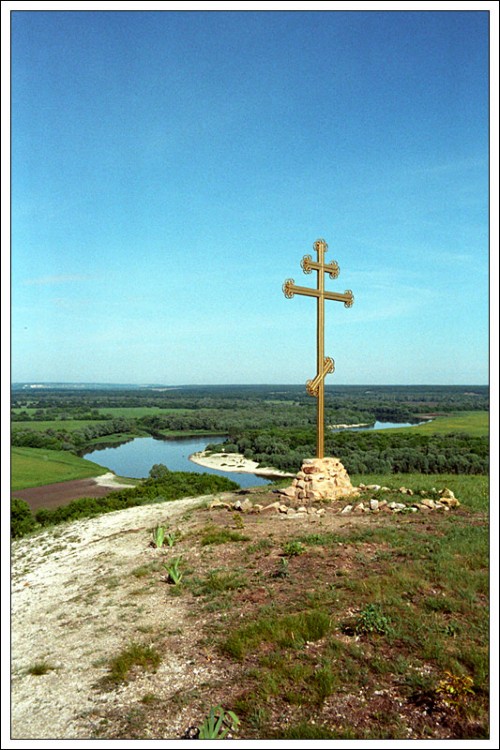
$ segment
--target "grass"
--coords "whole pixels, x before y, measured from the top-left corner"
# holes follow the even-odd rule
[[[161,656],[154,646],[133,642],[109,661],[109,672],[105,679],[105,683],[115,685],[122,682],[127,681],[132,671],[138,669],[153,671],[158,667],[161,661]]]
[[[201,545],[203,546],[224,544],[230,542],[248,541],[251,538],[238,532],[224,527],[209,526],[202,532]]]
[[[388,487],[392,489],[397,489],[402,486],[413,489],[415,491],[423,490],[440,489],[447,487],[453,491],[455,495],[466,509],[472,511],[487,512],[489,503],[489,477],[481,475],[476,476],[449,474],[430,475],[416,474],[400,474],[382,475],[374,474],[356,475],[352,474],[351,479],[354,486],[362,483],[369,485],[373,484]]]
[[[27,668],[27,673],[34,676],[42,676],[46,674],[50,671],[55,669],[55,667],[49,663],[45,661],[41,661],[34,664]]]
[[[488,435],[489,431],[489,413],[485,411],[471,411],[467,412],[457,412],[446,415],[433,418],[432,421],[420,424],[415,426],[402,428],[390,428],[390,432],[403,432],[414,431],[425,434],[459,432],[466,432],[472,435]]]
[[[107,469],[95,463],[78,457],[66,451],[55,451],[38,448],[31,448],[13,447],[11,453],[11,486],[13,491],[54,483],[93,477],[104,473]]]
[[[99,413],[102,415],[110,415],[113,419],[122,417],[127,418],[136,418],[138,419],[147,416],[178,414],[182,414],[191,413],[192,410],[180,408],[164,408],[153,406],[147,407],[104,407],[99,409]]]
[[[269,604],[237,611],[224,625],[224,634],[218,637],[222,654],[240,664],[246,677],[244,689],[230,701],[240,719],[244,739],[408,739],[407,726],[415,728],[411,738],[478,739],[488,736],[487,700],[489,659],[488,646],[489,623],[487,615],[489,543],[486,513],[488,506],[487,477],[403,475],[356,478],[366,484],[397,487],[403,485],[414,490],[451,487],[462,502],[460,510],[444,515],[422,516],[372,517],[370,524],[347,521],[333,530],[321,527],[300,533],[290,526],[288,535],[277,544],[278,549],[305,547],[307,554],[291,557],[292,577],[268,580]],[[249,548],[265,562],[267,546],[253,541]],[[347,719],[343,696],[351,696]]]
[[[324,611],[310,610],[291,615],[270,613],[263,614],[254,621],[237,628],[222,644],[222,651],[239,660],[244,659],[247,654],[265,644],[275,647],[299,647],[309,641],[314,641],[323,637],[330,628],[330,617]]]
[[[195,578],[190,583],[190,588],[195,596],[207,596],[218,595],[224,592],[239,590],[246,587],[247,583],[245,579],[239,571],[218,570],[210,571],[204,579]]]

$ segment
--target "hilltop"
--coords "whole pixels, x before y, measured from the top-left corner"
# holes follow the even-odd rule
[[[326,507],[323,514],[247,513],[225,507],[239,500],[264,506],[277,500],[270,487],[131,508],[58,526],[12,543],[13,738],[176,739],[202,724],[211,707],[219,704],[239,716],[238,738],[482,738],[487,736],[487,597],[488,589],[487,478],[404,476],[407,488],[451,487],[462,503],[450,513],[342,514]],[[152,530],[160,524],[174,534],[172,547],[152,547]],[[177,559],[182,580],[175,586],[168,574]],[[385,477],[387,485],[397,487],[398,477]],[[367,493],[381,498],[381,490]]]

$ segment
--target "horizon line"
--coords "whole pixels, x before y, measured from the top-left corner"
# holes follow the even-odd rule
[[[305,384],[301,382],[276,382],[216,383],[157,383],[151,382],[147,383],[141,382],[136,383],[108,381],[81,381],[71,380],[65,381],[19,380],[10,382],[11,387],[21,385],[39,386],[72,385],[99,385],[129,387],[160,388],[207,387],[240,387],[263,386],[300,386]],[[399,383],[395,382],[375,383],[364,382],[366,383],[347,383],[325,384],[325,387],[385,387],[389,386],[408,387],[422,386],[427,387],[489,387],[490,383],[440,383],[436,382],[430,383],[419,382],[409,383]]]

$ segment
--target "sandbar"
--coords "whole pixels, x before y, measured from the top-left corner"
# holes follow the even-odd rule
[[[269,467],[259,467],[258,463],[246,458],[240,454],[234,453],[221,453],[207,454],[204,450],[190,455],[189,459],[195,463],[205,467],[234,473],[250,473],[256,475],[267,477],[294,477],[295,474],[285,472]]]

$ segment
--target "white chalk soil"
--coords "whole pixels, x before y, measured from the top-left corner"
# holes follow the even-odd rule
[[[132,508],[62,525],[12,543],[11,571],[12,575],[11,663],[12,677],[11,702],[11,739],[82,739],[99,737],[103,713],[136,701],[155,684],[154,691],[167,700],[180,690],[193,688],[210,679],[214,666],[194,663],[188,644],[191,630],[195,642],[200,623],[188,619],[181,599],[158,593],[158,586],[151,588],[150,576],[140,577],[137,570],[157,560],[159,551],[150,547],[151,531],[158,523],[171,527],[211,497],[207,496]],[[164,642],[170,643],[155,674],[137,678],[109,692],[99,687],[109,670],[109,660],[132,642],[147,643],[161,633]],[[169,738],[179,737],[192,718],[181,710],[169,728]],[[33,674],[37,666],[45,664],[46,674]]]
[[[116,476],[113,472],[107,472],[99,476],[93,478],[93,480],[97,485],[105,487],[116,488],[116,489],[123,488],[130,488],[135,483],[132,481],[127,484],[119,481]]]

